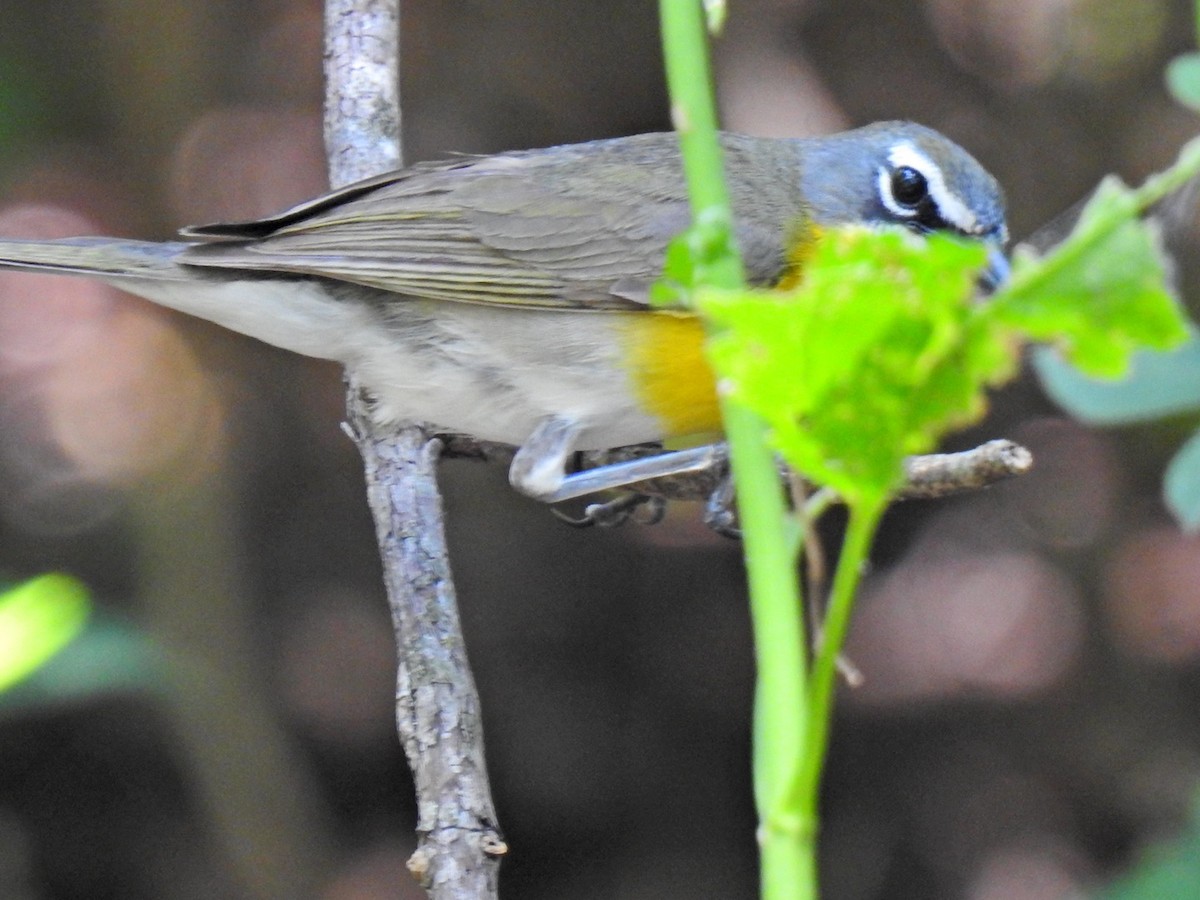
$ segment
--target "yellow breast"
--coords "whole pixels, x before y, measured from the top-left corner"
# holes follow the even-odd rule
[[[713,375],[704,354],[704,330],[699,318],[689,313],[660,311],[622,314],[621,329],[631,381],[639,402],[645,411],[659,419],[666,434],[671,438],[720,432],[721,422]]]
[[[660,421],[666,434],[674,438],[721,432],[721,419],[714,378],[704,352],[704,328],[698,317],[690,313],[664,310],[655,312],[625,313],[620,328],[627,354],[626,361],[640,406]],[[785,267],[774,287],[781,290],[794,289],[800,281],[805,266],[822,234],[822,230],[806,218],[800,218],[790,229]]]

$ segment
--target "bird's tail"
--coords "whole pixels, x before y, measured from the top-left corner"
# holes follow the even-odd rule
[[[77,275],[111,281],[152,279],[158,281],[188,280],[189,276],[186,269],[176,261],[178,253],[188,245],[181,243],[164,243],[106,238],[85,238],[46,240],[0,239],[0,268]]]
[[[158,243],[106,238],[68,238],[56,240],[0,239],[0,268],[81,276],[96,279],[174,310],[208,320],[237,332],[298,353],[345,362],[356,359],[362,345],[373,346],[374,333],[362,331],[375,320],[365,304],[341,302],[314,278],[265,276],[225,270],[218,271],[179,262],[187,243]]]

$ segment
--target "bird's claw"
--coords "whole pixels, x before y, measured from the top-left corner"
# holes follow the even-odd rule
[[[595,526],[612,528],[620,526],[631,520],[644,525],[653,525],[661,521],[665,515],[666,501],[662,498],[642,494],[628,493],[608,502],[588,504],[580,517],[571,516],[556,508],[551,507],[551,512],[562,521],[577,528],[586,528]]]

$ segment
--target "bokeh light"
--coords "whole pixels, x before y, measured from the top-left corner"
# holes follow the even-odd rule
[[[1010,91],[1029,88],[1046,82],[1057,74],[1065,56],[1067,40],[1066,32],[1075,0],[930,0],[926,0],[929,20],[939,41],[960,67],[982,77],[1003,90]]]
[[[426,894],[407,874],[405,864],[413,848],[397,840],[372,846],[352,855],[333,880],[321,893],[320,900],[424,900]]]
[[[1180,664],[1195,661],[1200,655],[1200,537],[1183,535],[1173,528],[1155,527],[1132,533],[1121,544],[1113,555],[1106,573],[1104,603],[1109,626],[1120,645],[1132,654],[1160,662]]]
[[[67,531],[89,526],[112,510],[110,486],[126,485],[169,468],[181,477],[195,477],[213,466],[222,442],[222,408],[215,391],[185,340],[163,311],[102,284],[84,279],[5,271],[0,274],[0,382],[6,402],[0,408],[8,427],[0,429],[0,455],[14,485],[2,507],[6,515],[42,530]],[[49,207],[19,206],[0,208],[0,234],[49,237],[95,233],[96,226],[72,211]]]
[[[1033,471],[1007,485],[1001,501],[1013,527],[1040,544],[1059,549],[1084,548],[1100,540],[1115,523],[1121,491],[1121,476],[1110,440],[1102,434],[1061,418],[1035,418],[1024,423],[1012,433],[1011,437],[1031,450],[1035,461]]]
[[[393,731],[395,644],[385,609],[337,585],[313,586],[291,598],[294,614],[277,644],[277,679],[284,702],[293,716],[317,739],[350,751],[386,738]]]
[[[1062,570],[1034,555],[1011,553],[922,559],[915,555],[869,584],[846,652],[866,678],[862,687],[851,695],[854,702],[868,704],[926,701],[960,696],[1018,697],[1045,690],[1059,683],[1070,671],[1081,651],[1083,621],[1079,591]]]
[[[232,107],[213,109],[192,122],[181,139],[173,161],[170,181],[173,210],[179,222],[190,224],[244,220],[277,212],[328,189],[321,140],[321,120],[318,112],[284,111],[252,107]]]
[[[1078,866],[1065,858],[1060,849],[1057,853],[1053,841],[1025,842],[999,848],[984,861],[975,875],[966,893],[966,900],[1082,900],[1086,897],[1085,886],[1073,871]]]

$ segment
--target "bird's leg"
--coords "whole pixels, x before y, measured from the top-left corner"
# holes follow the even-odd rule
[[[726,472],[711,493],[705,505],[703,520],[706,525],[718,534],[735,540],[741,538],[741,531],[737,517],[734,488],[731,473]]]
[[[552,416],[541,420],[513,457],[509,470],[509,482],[516,490],[533,498],[547,502],[555,502],[578,495],[561,496],[567,479],[566,465],[582,428],[577,421]]]
[[[531,497],[550,503],[577,498],[595,492],[625,487],[642,481],[704,470],[720,461],[722,457],[717,447],[709,445],[635,459],[570,474],[566,474],[566,464],[582,428],[580,423],[558,417],[548,417],[541,422],[517,452],[509,468],[509,481],[515,489]]]

